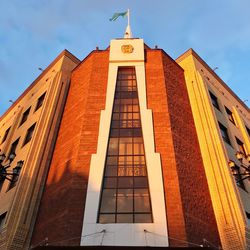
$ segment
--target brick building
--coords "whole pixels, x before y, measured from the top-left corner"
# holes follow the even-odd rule
[[[227,249],[246,249],[247,230],[248,226],[245,211],[250,214],[250,201],[246,192],[250,187],[247,179],[243,181],[245,189],[243,195],[238,180],[235,181],[228,165],[229,160],[237,162],[234,152],[244,150],[246,158],[249,152],[249,110],[229,88],[217,76],[194,51],[189,50],[175,61],[161,49],[150,49],[141,38],[129,38],[111,40],[110,46],[105,50],[93,50],[82,62],[76,61],[71,70],[70,82],[64,109],[58,110],[58,133],[54,133],[55,143],[47,142],[51,147],[47,156],[47,165],[41,172],[40,181],[32,194],[28,191],[29,196],[34,198],[36,202],[29,215],[31,219],[22,247],[9,249],[22,249],[35,248],[40,245],[98,247],[102,246],[191,247],[203,246]],[[225,133],[221,135],[217,116],[213,108],[214,100],[209,94],[209,90],[219,99],[220,95],[215,86],[221,89],[226,97],[225,105],[234,112],[239,130],[237,138],[245,145],[227,153],[224,142]],[[242,164],[248,164],[245,158],[237,164],[239,170]],[[229,113],[225,112],[223,127],[227,121]],[[26,172],[24,168],[19,176],[25,178]],[[21,190],[21,180],[16,184]],[[5,225],[7,221],[4,217],[2,224]]]

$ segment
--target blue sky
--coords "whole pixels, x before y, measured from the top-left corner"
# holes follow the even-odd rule
[[[47,0],[0,0],[0,115],[12,104],[8,100],[15,100],[36,78],[41,73],[38,68],[46,68],[50,63],[63,49],[67,49],[81,60],[98,45],[100,49],[105,49],[112,38],[122,37],[126,26],[126,19],[119,18],[115,23],[108,20],[114,12],[121,12],[130,7],[131,13],[131,26],[134,37],[143,38],[146,44],[153,47],[157,45],[164,50],[174,59],[191,47],[213,68],[218,67],[216,72],[242,100],[249,99],[246,103],[249,107],[250,101],[250,17],[249,13],[250,7],[250,0],[244,0],[130,0]]]

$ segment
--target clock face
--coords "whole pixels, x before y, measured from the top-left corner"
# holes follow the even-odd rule
[[[122,45],[121,47],[121,51],[125,54],[129,54],[133,52],[134,51],[134,47],[130,44],[126,45]]]

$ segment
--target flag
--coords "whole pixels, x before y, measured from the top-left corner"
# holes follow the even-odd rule
[[[114,13],[114,15],[108,20],[113,21],[114,21],[120,16],[124,17],[128,14],[127,10],[126,12],[118,13]]]

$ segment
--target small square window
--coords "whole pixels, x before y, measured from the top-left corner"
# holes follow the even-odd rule
[[[31,107],[29,107],[23,114],[21,121],[19,126],[21,126],[28,118],[30,111]]]
[[[211,99],[212,105],[219,110],[220,110],[220,109],[217,97],[212,93],[209,91],[209,92]]]
[[[217,123],[219,123],[219,127],[220,129],[221,135],[224,141],[230,145],[231,145],[230,139],[228,133],[227,128],[224,126],[219,122]]]
[[[27,131],[26,136],[24,141],[23,146],[27,144],[32,138],[35,127],[36,124],[33,124]]]
[[[235,126],[235,121],[233,115],[233,114],[225,105],[225,109],[228,116],[228,118]]]
[[[38,99],[36,106],[35,111],[39,109],[42,105],[46,94],[46,91],[45,93],[41,95]]]

